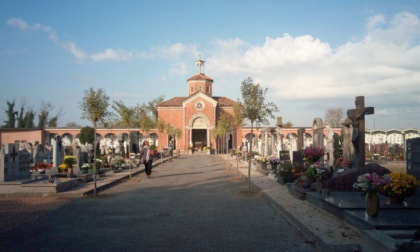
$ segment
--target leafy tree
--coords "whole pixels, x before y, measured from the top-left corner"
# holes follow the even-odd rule
[[[121,119],[118,126],[125,127],[134,127],[135,121],[134,123],[134,119],[135,109],[133,108],[128,107],[121,101],[114,101],[112,107],[118,114],[119,115]]]
[[[158,104],[163,102],[164,100],[164,96],[160,96],[156,98],[149,102],[148,103],[147,108],[150,112],[154,121],[157,122],[158,118],[158,113],[157,106]]]
[[[7,121],[4,121],[5,125],[4,123],[3,128],[15,128],[15,120],[16,122],[15,115],[19,114],[18,113],[17,111],[14,111],[15,101],[9,102],[10,101],[6,101],[7,105],[8,108],[5,111],[7,115],[8,119]]]
[[[48,123],[48,127],[57,127],[57,124],[58,118],[59,117],[55,116],[51,118]]]
[[[98,121],[102,121],[109,113],[107,110],[109,103],[109,97],[106,95],[104,90],[99,88],[95,91],[92,87],[88,90],[85,90],[85,95],[80,105],[82,112],[81,119],[87,119],[93,123],[94,133],[93,135],[96,136],[96,130]],[[93,145],[94,153],[94,159],[96,163],[96,137],[94,137]],[[94,194],[96,198],[96,167],[96,166],[95,164],[94,181]]]
[[[42,103],[40,109],[40,111],[38,117],[39,121],[38,122],[38,128],[42,129],[46,128],[48,120],[48,117],[50,112],[52,108],[52,105],[49,103]]]
[[[25,114],[24,121],[24,127],[27,128],[34,128],[34,121],[35,115],[32,110],[31,111],[27,111]]]
[[[82,128],[80,134],[79,139],[82,144],[86,144],[87,143],[92,144],[94,139],[94,128],[87,126]]]
[[[325,122],[326,124],[331,126],[332,127],[341,127],[341,124],[343,120],[344,116],[343,110],[340,108],[330,108],[332,109],[328,109],[325,115]]]
[[[174,140],[178,139],[182,137],[182,133],[181,129],[178,128],[169,123],[167,123],[163,120],[159,119],[157,123],[157,128],[159,133],[164,133],[164,132],[168,135],[170,135]]]
[[[18,121],[17,128],[25,128],[24,112],[24,105],[22,105],[20,109],[20,111],[17,121]]]
[[[222,112],[219,117],[218,122],[217,120],[216,132],[219,136],[223,138],[223,143],[222,148],[227,150],[225,151],[227,152],[228,151],[227,148],[227,146],[225,146],[226,140],[226,134],[235,127],[233,118],[229,113],[223,112]]]
[[[289,128],[293,127],[293,123],[290,121],[286,122],[284,125],[283,123],[283,128]]]
[[[265,96],[268,90],[267,88],[262,88],[259,83],[255,84],[251,78],[247,78],[242,82],[241,87],[242,100],[241,104],[242,108],[242,114],[243,118],[251,122],[251,143],[253,139],[253,130],[254,122],[256,125],[263,124],[268,124],[268,117],[275,119],[273,113],[278,111],[277,106],[272,102],[265,103]],[[249,160],[248,169],[248,177],[249,179],[248,188],[249,193],[251,189],[250,178],[251,180],[251,160]],[[252,153],[252,146],[251,144],[249,152]]]

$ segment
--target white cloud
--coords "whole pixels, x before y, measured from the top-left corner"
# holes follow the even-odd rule
[[[133,53],[125,51],[121,49],[115,49],[117,50],[111,49],[106,49],[104,52],[91,55],[90,54],[90,58],[94,61],[117,60],[115,61],[127,61],[133,58]]]
[[[169,61],[174,61],[179,60],[185,57],[189,57],[193,56],[193,57],[197,58],[200,53],[194,45],[185,45],[181,43],[176,43],[166,47],[156,47],[152,48],[152,51],[156,52],[159,56],[161,58],[165,59]]]
[[[16,28],[25,32],[35,32],[42,31],[47,33],[50,40],[59,45],[74,56],[79,62],[92,61],[129,61],[136,56],[131,52],[120,49],[111,49],[109,48],[102,52],[90,54],[86,54],[82,49],[78,48],[74,42],[64,42],[60,41],[55,33],[52,28],[37,23],[33,25],[31,25],[20,19],[16,18],[11,18],[7,20],[7,24],[12,27]],[[137,57],[147,58],[149,55],[142,54],[137,55]]]
[[[227,84],[240,86],[240,81],[250,76],[264,87],[268,87],[270,98],[278,102],[280,109],[292,106],[298,107],[300,102],[318,103],[324,111],[313,117],[323,117],[326,110],[331,106],[329,101],[334,100],[340,97],[343,102],[336,104],[346,109],[354,107],[354,103],[348,103],[356,96],[362,95],[366,96],[366,106],[378,106],[378,116],[384,116],[391,111],[390,107],[398,106],[398,113],[403,113],[413,106],[420,107],[420,71],[420,21],[418,17],[405,11],[397,14],[388,21],[383,15],[374,16],[369,19],[366,26],[366,33],[360,41],[353,41],[332,49],[328,43],[308,35],[293,37],[288,34],[276,38],[266,37],[263,45],[253,45],[238,39],[225,41],[217,41],[213,43],[213,52],[207,60],[210,76],[215,79],[215,86],[220,79],[224,82],[219,89],[223,92],[222,88],[227,89]],[[401,101],[411,101],[407,103],[401,104]],[[242,79],[238,82],[239,75]]]

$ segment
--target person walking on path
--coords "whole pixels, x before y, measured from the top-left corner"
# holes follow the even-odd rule
[[[153,154],[152,154],[150,149],[149,148],[149,142],[147,141],[145,141],[142,149],[140,152],[140,160],[144,163],[145,167],[145,171],[148,179],[149,178],[151,177],[151,173],[153,158]]]
[[[173,159],[173,148],[172,139],[169,143],[169,150],[171,158]]]

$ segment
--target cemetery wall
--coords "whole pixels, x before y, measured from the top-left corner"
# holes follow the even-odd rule
[[[36,141],[40,144],[44,144],[46,134],[46,130],[36,129],[0,129],[0,144],[3,145],[10,143],[14,143],[17,141],[21,141],[19,142],[25,141],[28,143],[32,143],[34,146]]]

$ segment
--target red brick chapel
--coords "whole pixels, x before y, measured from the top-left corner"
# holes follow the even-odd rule
[[[204,67],[205,61],[196,60],[197,73],[187,80],[188,96],[182,97],[174,97],[157,105],[158,113],[158,118],[166,123],[170,123],[175,127],[181,130],[182,134],[181,138],[175,140],[175,148],[181,150],[187,150],[190,145],[196,150],[200,150],[204,147],[209,146],[220,149],[221,143],[221,139],[214,139],[212,132],[216,128],[220,115],[224,112],[233,115],[233,107],[236,102],[224,96],[213,96],[213,84],[214,80],[208,76],[204,74]],[[228,133],[227,141],[229,149],[236,148],[241,145],[242,127],[236,129]],[[159,146],[167,146],[171,136],[164,134],[159,134]]]

